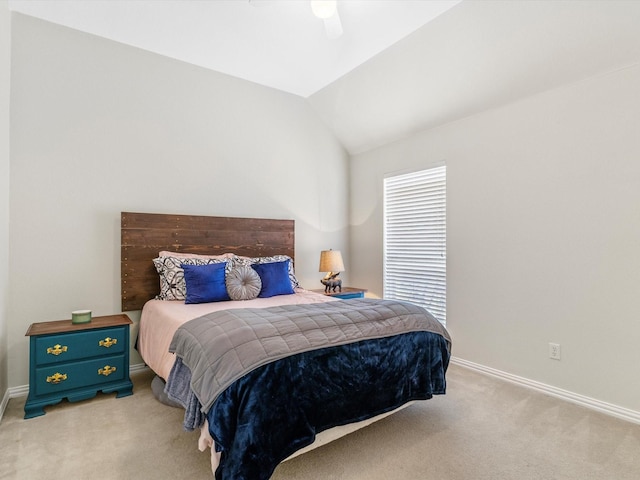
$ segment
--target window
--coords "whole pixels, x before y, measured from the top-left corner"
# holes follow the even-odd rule
[[[408,301],[427,308],[441,323],[446,324],[446,165],[416,172],[384,178],[384,298]]]

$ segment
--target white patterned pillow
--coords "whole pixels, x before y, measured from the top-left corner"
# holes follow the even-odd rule
[[[168,256],[161,256],[152,260],[159,275],[160,281],[160,294],[155,298],[159,300],[180,300],[184,301],[186,297],[186,285],[184,277],[184,271],[182,267],[183,264],[192,265],[203,265],[217,263],[226,263],[225,270],[225,274],[229,272],[232,266],[231,262],[227,259],[185,258],[180,258]]]
[[[279,262],[290,260],[288,272],[291,283],[293,288],[299,288],[299,283],[295,275],[293,261],[288,255],[275,255],[274,256],[262,257],[256,257],[234,256],[231,260],[236,268],[238,265],[249,266],[253,264],[261,264]]]

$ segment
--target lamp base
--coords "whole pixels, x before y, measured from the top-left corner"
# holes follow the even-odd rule
[[[342,290],[342,280],[338,278],[339,272],[337,273],[329,272],[324,278],[319,281],[325,286],[325,293],[332,292],[330,291],[336,292],[336,287],[340,293]]]

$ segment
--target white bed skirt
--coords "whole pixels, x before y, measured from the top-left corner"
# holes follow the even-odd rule
[[[416,402],[411,401],[393,410],[359,422],[331,428],[320,433],[316,436],[316,440],[311,444],[299,450],[284,460],[285,461],[289,460],[345,436],[369,425],[403,409]],[[215,448],[214,441],[209,432],[208,422],[205,418],[205,423],[201,428],[201,432],[198,444],[199,451],[203,451],[210,449],[212,472],[214,476],[220,460],[220,452],[216,452]]]

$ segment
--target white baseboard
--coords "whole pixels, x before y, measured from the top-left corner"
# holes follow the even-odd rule
[[[29,385],[23,385],[21,386],[13,387],[6,390],[3,397],[2,402],[0,405],[0,421],[1,421],[9,401],[12,398],[16,398],[20,397],[27,396],[29,391]],[[130,374],[139,372],[149,369],[145,364],[130,365]]]
[[[141,364],[137,364],[133,365],[130,366],[130,374],[139,372],[149,370],[149,368],[146,364],[142,363]]]
[[[634,423],[640,424],[640,412],[636,411],[598,400],[585,396],[512,374],[478,364],[452,356],[451,363],[481,373],[502,379],[555,397],[590,409]]]
[[[0,404],[0,423],[1,421],[4,413],[8,404],[10,397],[9,389],[7,389],[4,394],[2,400]]]
[[[23,396],[27,396],[29,391],[29,386],[27,385],[22,385],[24,386],[19,386],[10,388],[7,390],[8,396],[9,399],[14,398],[22,397]]]

